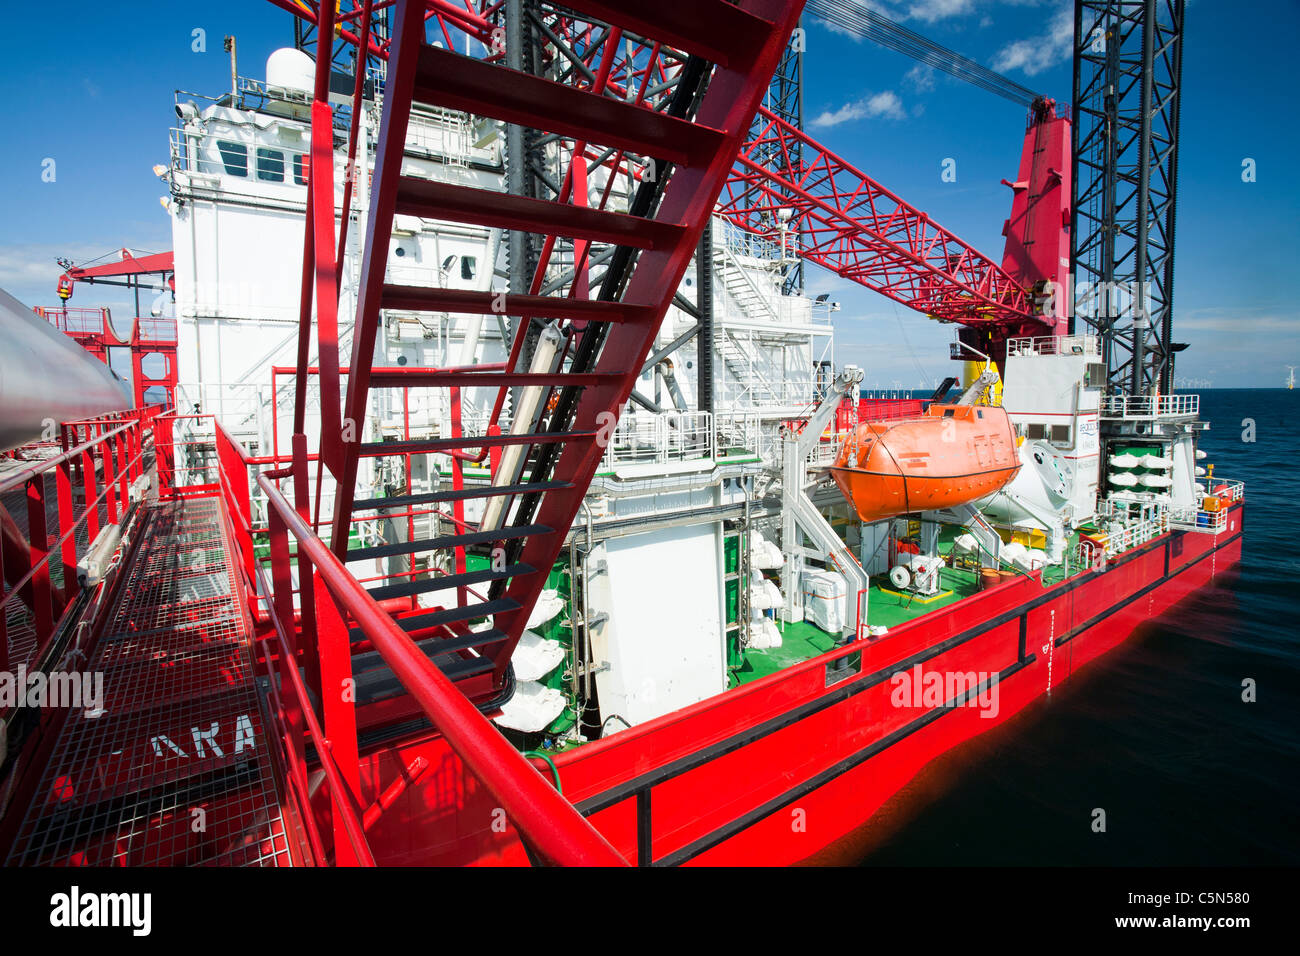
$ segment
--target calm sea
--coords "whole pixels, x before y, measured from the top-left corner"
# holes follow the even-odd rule
[[[1236,573],[1141,628],[1131,639],[1002,726],[937,759],[886,806],[872,827],[862,865],[1239,865],[1300,863],[1300,573],[1297,479],[1300,474],[1300,390],[1251,389],[1202,391],[1201,412],[1213,425],[1200,442],[1217,475],[1246,481],[1247,509],[1243,561]],[[1106,833],[1094,833],[1091,824],[1094,807],[1106,810]],[[1256,680],[1257,703],[1241,701],[1244,678]],[[1254,420],[1255,442],[1242,441],[1248,420]]]

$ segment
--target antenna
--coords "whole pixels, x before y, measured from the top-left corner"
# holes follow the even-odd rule
[[[228,35],[224,37],[224,50],[230,54],[231,74],[231,97],[230,106],[235,108],[238,95],[237,66],[237,61],[236,38],[232,35]]]

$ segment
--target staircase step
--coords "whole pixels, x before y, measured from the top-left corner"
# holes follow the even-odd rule
[[[537,534],[550,533],[553,529],[544,525],[529,525],[517,527],[508,527],[495,530],[462,533],[421,540],[397,542],[364,548],[348,550],[344,559],[348,562],[466,546],[522,538]]]
[[[485,647],[505,640],[507,636],[496,628],[453,639],[430,638],[415,642],[421,651],[432,660],[449,679],[457,680],[485,673],[494,667],[493,659],[486,657],[462,657],[455,651],[469,647]],[[360,705],[378,702],[407,693],[405,689],[377,651],[354,655],[352,662],[356,703]]]
[[[565,0],[564,7],[606,23],[619,26],[641,36],[657,40],[674,49],[700,56],[710,62],[727,66],[744,59],[761,43],[772,27],[771,23],[723,0],[694,0],[690,3],[668,3],[647,4],[642,0]]]
[[[557,235],[643,249],[669,249],[675,247],[686,232],[682,226],[631,215],[511,195],[491,190],[473,188],[403,176],[399,183],[396,204],[396,213],[506,229]]]
[[[631,103],[469,57],[426,44],[421,50],[415,82],[414,98],[419,102],[487,117],[641,155],[647,155],[685,166],[703,166],[718,153],[723,137],[720,132]]]
[[[353,502],[353,511],[376,509],[403,508],[409,506],[463,500],[471,500],[496,496],[543,492],[574,487],[571,482],[559,481],[527,483],[497,486],[486,485],[410,495],[359,499]]]
[[[498,628],[490,628],[479,631],[472,632],[453,638],[425,638],[416,642],[418,646],[429,644],[434,645],[429,649],[435,652],[452,652],[472,648],[476,649],[493,645],[504,641],[508,636]]]
[[[492,447],[514,445],[553,444],[574,441],[595,439],[597,431],[574,431],[570,432],[555,432],[467,436],[456,438],[436,438],[401,441],[366,443],[360,445],[361,457],[381,457],[386,455],[432,453],[478,447]]]
[[[375,601],[403,597],[497,580],[507,579],[531,573],[536,569],[525,563],[515,563],[498,570],[489,568],[456,574],[442,575],[428,579],[410,581],[368,589],[368,593]]]
[[[617,302],[556,296],[541,296],[400,285],[385,285],[381,308],[406,311],[475,314],[498,314],[529,318],[560,318],[611,323],[649,321],[655,316],[649,307]]]
[[[408,633],[423,631],[446,624],[461,622],[519,609],[518,603],[511,598],[500,598],[488,602],[461,607],[455,607],[395,618],[395,622],[400,628]],[[365,639],[365,634],[360,627],[349,628],[349,639],[354,642]]]
[[[590,386],[611,384],[622,381],[622,376],[614,373],[581,373],[473,372],[432,369],[409,366],[376,367],[371,370],[369,384],[371,388],[434,387],[457,387],[461,388],[519,386]]]

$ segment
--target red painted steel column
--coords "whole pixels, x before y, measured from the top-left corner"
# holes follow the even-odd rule
[[[344,262],[354,183],[358,173],[356,166],[356,151],[362,115],[366,57],[364,52],[368,45],[373,0],[364,0],[361,16],[362,26],[357,46],[357,67],[354,71],[355,77],[347,151],[347,159],[337,253],[335,259],[337,268],[341,270]]]
[[[129,483],[128,464],[126,456],[125,437],[120,432],[114,439],[113,443],[115,447],[118,461],[117,472],[120,495],[119,499],[123,515],[129,508]]]
[[[118,506],[116,472],[114,458],[111,446],[111,440],[101,440],[97,445],[102,461],[104,474],[103,478],[106,492],[106,503],[108,523],[115,524],[118,519]],[[97,432],[100,426],[96,426]]]
[[[344,419],[359,426],[364,422],[369,385],[369,370],[374,352],[393,217],[404,150],[404,137],[394,133],[407,127],[414,88],[417,62],[424,36],[424,2],[398,0],[391,22],[392,43],[389,53],[389,68],[385,89],[385,104],[374,165],[375,194],[371,196],[367,234],[367,253],[360,278]],[[342,470],[338,472],[330,547],[338,557],[347,553],[350,516],[359,462],[359,446],[361,434],[353,435],[354,444],[346,450]]]
[[[228,489],[228,503],[236,519],[235,524],[244,572],[250,587],[251,602],[255,607],[256,569],[255,547],[252,536],[251,501],[248,482],[247,467],[234,442],[219,422],[216,427],[216,440],[219,474],[223,488]]]
[[[76,545],[72,493],[72,458],[59,463],[55,470],[56,486],[56,502],[59,533],[62,539],[61,548],[63,575],[63,599],[65,603],[72,601],[78,591]]]
[[[355,805],[361,805],[359,753],[355,707],[355,683],[352,672],[351,653],[347,625],[327,585],[317,574],[315,578],[317,641],[319,649],[321,684],[320,690],[325,732],[332,755],[337,761]],[[343,823],[343,816],[349,810],[334,796],[333,825],[336,861],[343,865],[355,865],[359,862],[351,848]]]
[[[307,684],[319,696],[322,692],[316,611],[317,605],[314,578],[310,565],[299,551],[298,557],[300,600],[301,632]],[[305,434],[296,433],[292,440],[294,494],[297,514],[305,521],[311,523],[308,482],[306,440]]]
[[[452,388],[448,390],[450,411],[452,436],[458,438],[462,436],[462,415],[461,392],[460,388]],[[452,465],[452,482],[453,490],[460,491],[464,489],[464,478],[463,461],[459,455],[453,455],[451,459]],[[453,501],[453,514],[456,524],[456,533],[461,534],[465,529],[464,520],[465,514],[464,501],[459,498]],[[466,554],[464,546],[459,546],[454,549],[454,569],[457,574],[464,574],[467,569]],[[458,607],[467,605],[467,592],[464,586],[457,588]]]
[[[95,467],[95,462],[92,449],[88,446],[81,452],[81,464],[80,468],[83,493],[83,505],[86,510],[86,517],[88,542],[93,542],[99,532],[98,478]]]
[[[50,575],[47,562],[48,548],[44,485],[43,476],[39,475],[26,482],[29,530],[28,534],[33,604],[32,608],[37,634],[37,647],[42,650],[52,633],[54,624]]]
[[[280,656],[281,687],[289,687],[288,670],[298,667],[298,643],[296,639],[287,531],[283,520],[275,509],[268,509],[269,544],[272,582],[271,612],[279,621],[288,643]],[[299,766],[305,761],[303,734],[303,719],[298,699],[285,691],[286,723],[290,738],[291,755]]]
[[[9,651],[7,628],[8,606],[0,603],[0,671],[8,672],[10,668]],[[7,598],[11,592],[8,589],[5,568],[4,547],[0,545],[0,598]],[[0,518],[7,518],[8,514],[0,505]]]
[[[343,431],[341,422],[337,308],[338,304],[338,266],[334,260],[335,218],[333,174],[333,134],[332,111],[327,102],[317,100],[312,107],[312,166],[311,177],[314,182],[311,201],[312,227],[314,231],[317,342],[319,377],[319,402],[321,413],[320,458],[318,462],[318,477],[322,463],[337,477],[343,466]]]

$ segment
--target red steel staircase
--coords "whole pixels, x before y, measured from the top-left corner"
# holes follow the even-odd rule
[[[509,689],[509,661],[599,463],[608,436],[637,379],[803,5],[802,0],[709,0],[656,5],[651,13],[634,0],[571,0],[565,7],[609,26],[616,49],[619,35],[636,36],[654,56],[663,46],[685,54],[674,92],[655,109],[642,96],[623,98],[577,74],[572,86],[426,43],[424,2],[409,0],[395,4],[383,107],[346,392],[341,394],[335,316],[336,274],[332,236],[321,227],[333,218],[332,203],[314,203],[316,270],[304,270],[304,292],[316,280],[322,421],[321,463],[337,483],[330,547],[346,561],[445,551],[454,552],[456,573],[388,585],[371,593],[378,599],[446,592],[448,604],[396,615],[397,624],[476,702],[490,702]],[[651,159],[656,174],[640,183],[627,212],[583,205],[585,190],[570,190],[569,201],[549,201],[403,175],[403,152],[414,103],[458,110],[556,135],[573,146],[578,175],[584,175],[589,146]],[[579,282],[553,295],[494,293],[388,284],[385,276],[394,217],[401,215],[535,233],[548,251],[562,238],[581,251],[597,244],[614,249],[609,266],[590,299]],[[513,347],[505,364],[437,368],[374,366],[380,312],[385,309],[509,316],[512,321]],[[493,422],[478,434],[452,433],[405,441],[364,441],[362,433],[372,390],[386,388],[447,389],[454,408],[463,389],[496,388]],[[356,483],[362,458],[430,453],[449,455],[458,463],[491,461],[492,483],[395,497],[357,498]],[[457,521],[454,534],[348,550],[354,517],[386,508],[452,504],[458,516],[471,499],[484,500],[482,522]],[[324,164],[313,162],[313,197],[331,196],[329,115],[318,98],[312,139]],[[377,654],[352,657],[359,693],[390,681]],[[546,320],[542,345],[528,356],[525,333],[535,320]],[[464,571],[467,549],[493,557],[487,569]],[[515,389],[514,421],[500,419],[507,392]],[[470,631],[468,621],[490,616],[491,628]],[[487,594],[475,601],[471,585],[487,585]],[[540,291],[544,260],[530,290]]]

